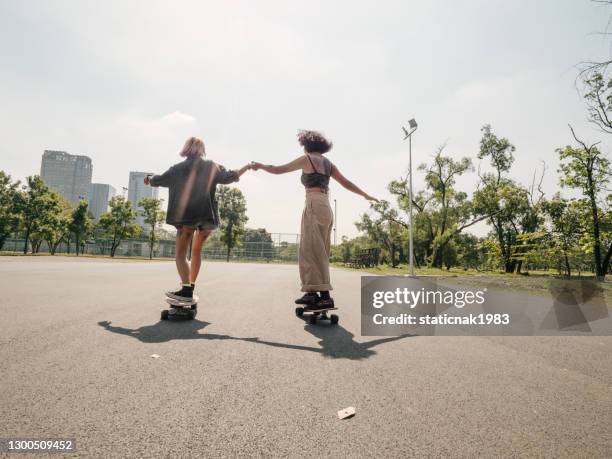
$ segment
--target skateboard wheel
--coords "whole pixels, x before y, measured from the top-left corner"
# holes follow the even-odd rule
[[[339,321],[339,317],[337,315],[333,314],[330,317],[331,324],[337,324]]]
[[[162,310],[161,313],[161,320],[168,320],[168,316],[169,314],[168,310]]]
[[[310,316],[309,321],[310,324],[316,324],[317,320],[317,316],[313,314],[313,315]]]
[[[191,320],[195,319],[196,315],[196,310],[192,309],[193,310],[190,310],[188,314],[188,318]]]
[[[304,312],[304,308],[302,307],[296,307],[295,312],[295,313],[297,317],[302,317]]]

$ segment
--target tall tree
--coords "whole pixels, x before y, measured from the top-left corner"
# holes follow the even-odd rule
[[[137,237],[141,231],[141,227],[134,222],[136,214],[132,208],[131,203],[121,196],[114,196],[109,203],[110,211],[102,215],[99,220],[98,224],[102,231],[104,236],[112,238],[110,256],[114,257],[117,248],[124,239],[132,237]]]
[[[221,240],[227,249],[226,260],[229,261],[232,248],[237,245],[241,235],[243,234],[248,217],[246,215],[246,199],[240,190],[233,187],[219,186],[217,193],[217,198],[221,223]]]
[[[572,269],[571,262],[575,255],[579,246],[580,237],[584,232],[584,223],[585,212],[579,202],[569,200],[562,198],[560,194],[556,193],[550,201],[546,201],[543,206],[549,221],[549,243],[553,251],[561,255],[567,276],[570,277]]]
[[[528,221],[531,210],[528,190],[506,177],[514,161],[513,153],[516,149],[507,138],[501,138],[492,132],[490,125],[486,125],[481,129],[482,135],[478,157],[480,159],[489,159],[494,172],[485,173],[480,175],[481,182],[473,198],[473,206],[475,214],[487,217],[487,221],[492,225],[498,245],[505,272],[512,274],[517,266],[517,261],[513,256],[513,251],[519,241],[516,237],[526,231],[523,225]]]
[[[539,181],[536,183],[536,175],[537,171],[534,171],[532,182],[530,186],[527,190],[527,204],[524,208],[520,221],[520,226],[521,230],[517,238],[517,243],[512,249],[512,259],[516,261],[516,272],[520,274],[523,263],[527,258],[523,255],[532,250],[530,246],[534,243],[529,235],[535,234],[544,222],[544,211],[543,207],[544,199],[544,193],[542,189],[542,184],[546,169],[545,163],[543,162],[542,172]]]
[[[89,235],[93,228],[93,222],[88,210],[88,204],[86,200],[81,200],[74,209],[71,216],[70,227],[70,231],[75,237],[76,251],[77,257],[79,254],[79,250],[81,250],[81,241]]]
[[[25,236],[23,253],[27,254],[30,241],[30,236],[33,230],[36,230],[49,210],[53,208],[53,198],[48,188],[39,176],[35,175],[26,178],[26,183],[22,188],[21,192],[16,194],[15,199],[16,209],[21,218],[21,223]]]
[[[14,231],[19,218],[15,206],[16,193],[18,192],[19,182],[12,182],[11,176],[0,170],[0,250],[1,250],[6,240],[11,234]]]
[[[43,212],[38,216],[36,224],[34,225],[30,234],[32,253],[38,253],[43,241],[47,243],[50,253],[54,255],[59,244],[64,240],[69,240],[70,232],[70,226],[72,209],[69,203],[60,195],[53,191],[49,190],[45,207]]]
[[[141,210],[140,212],[144,219],[145,224],[149,225],[149,237],[150,259],[152,259],[153,255],[154,246],[157,239],[157,232],[160,226],[165,220],[165,212],[161,210],[161,200],[154,198],[142,198],[138,203]]]
[[[43,221],[40,232],[43,238],[46,242],[49,248],[51,255],[55,255],[58,247],[63,241],[68,241],[70,237],[70,225],[71,219],[69,214],[68,214],[60,208],[59,212],[51,214]]]
[[[597,279],[603,281],[609,268],[612,255],[612,241],[607,241],[608,247],[602,249],[602,235],[610,233],[610,210],[602,211],[602,206],[610,199],[609,195],[604,196],[611,176],[610,161],[597,147],[597,143],[593,144],[588,144],[577,137],[572,127],[569,126],[574,140],[579,144],[579,148],[568,146],[557,149],[561,162],[559,170],[562,174],[560,181],[562,186],[581,190],[590,210],[589,214],[589,223],[592,239],[595,272]]]

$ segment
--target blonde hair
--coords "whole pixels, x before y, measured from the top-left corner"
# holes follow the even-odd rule
[[[183,157],[201,157],[206,155],[204,142],[200,139],[195,137],[188,138],[179,154]]]

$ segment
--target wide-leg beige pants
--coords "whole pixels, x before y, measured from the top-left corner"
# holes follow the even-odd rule
[[[300,243],[298,260],[301,283],[303,292],[324,291],[333,290],[330,283],[329,262],[331,250],[331,234],[333,223],[333,215],[327,194],[317,192],[307,192],[304,211],[302,215]]]

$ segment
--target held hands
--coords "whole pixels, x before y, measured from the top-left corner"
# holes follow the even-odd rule
[[[145,185],[149,185],[150,183],[150,175],[146,175],[144,178],[144,183]]]
[[[258,170],[261,165],[260,163],[251,162],[246,164],[239,170],[239,175],[241,175],[247,171],[252,170]]]

